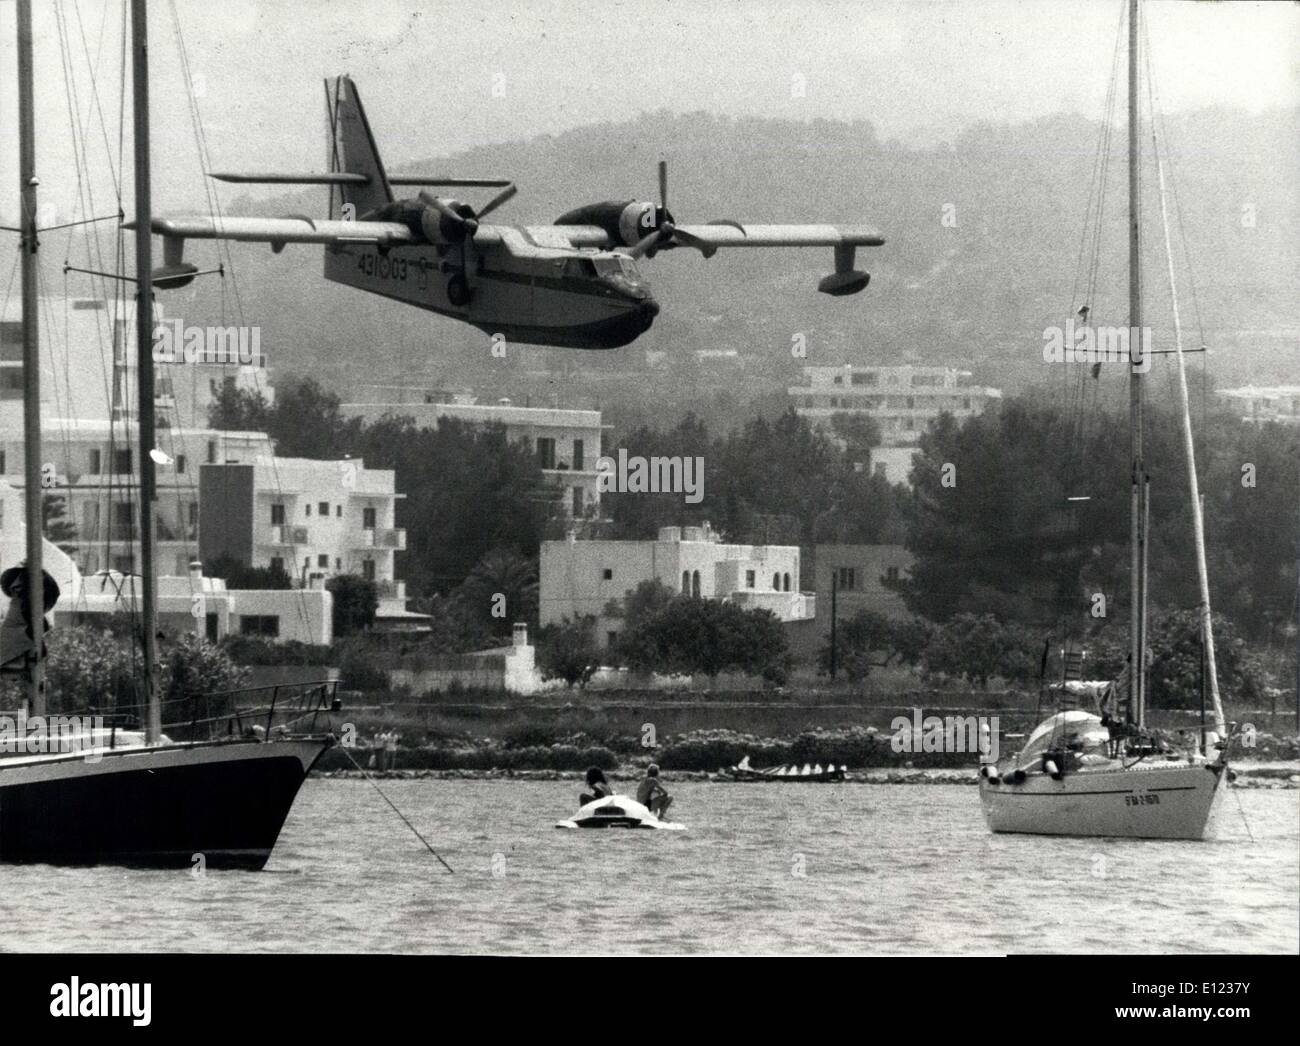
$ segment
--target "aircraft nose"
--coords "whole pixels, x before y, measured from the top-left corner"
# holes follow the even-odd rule
[[[647,321],[652,320],[660,313],[660,305],[652,298],[648,297],[639,303],[639,313]]]

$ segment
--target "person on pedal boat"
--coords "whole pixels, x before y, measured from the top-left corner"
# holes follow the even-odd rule
[[[586,771],[586,782],[589,792],[580,793],[580,806],[584,806],[599,799],[613,795],[613,791],[604,774],[600,768],[593,766]]]
[[[659,765],[651,763],[647,768],[647,776],[639,783],[636,794],[637,802],[646,807],[657,817],[662,819],[672,802],[672,798],[663,786],[659,779]]]

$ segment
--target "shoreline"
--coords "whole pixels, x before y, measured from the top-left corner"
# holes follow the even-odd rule
[[[964,768],[866,768],[849,771],[843,781],[818,783],[796,781],[738,781],[722,771],[664,771],[664,782],[698,782],[724,784],[786,785],[808,787],[834,787],[840,785],[978,785],[978,769],[973,766]],[[312,772],[307,776],[318,779],[431,780],[582,782],[585,774],[578,771],[506,769],[433,769],[405,770],[399,769],[385,771],[345,769]],[[1300,762],[1233,763],[1236,779],[1230,783],[1237,788],[1284,790],[1300,790]],[[611,782],[637,782],[642,775],[636,772],[610,771],[606,775]]]

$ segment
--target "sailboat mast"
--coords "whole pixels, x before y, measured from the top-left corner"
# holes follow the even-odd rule
[[[44,625],[42,462],[40,395],[39,307],[37,281],[37,179],[35,173],[35,143],[33,97],[33,44],[30,0],[17,0],[18,109],[20,145],[19,168],[21,204],[21,275],[25,444],[24,483],[26,551],[26,589],[30,602],[33,655],[28,658],[25,685],[28,709],[34,717],[46,714],[43,659]]]
[[[143,592],[141,602],[145,683],[147,691],[146,742],[157,743],[161,735],[161,714],[158,689],[157,628],[157,586],[154,559],[154,535],[155,468],[151,452],[155,446],[155,409],[153,359],[153,316],[150,151],[147,21],[146,0],[131,0],[132,47],[133,119],[137,315],[136,319],[138,395],[137,400],[140,485],[140,565]]]
[[[1145,474],[1143,449],[1144,393],[1141,371],[1131,356],[1129,370],[1131,467],[1130,570],[1130,695],[1132,712],[1139,727],[1145,724],[1145,623],[1143,499]],[[1129,295],[1129,343],[1141,346],[1140,182],[1138,80],[1139,44],[1138,0],[1129,0],[1128,83]]]

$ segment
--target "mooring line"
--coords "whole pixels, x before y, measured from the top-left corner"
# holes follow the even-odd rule
[[[375,779],[356,760],[346,746],[339,746],[353,764],[372,785],[388,805],[450,874],[454,874],[454,870],[450,866],[439,854],[384,792]]]

